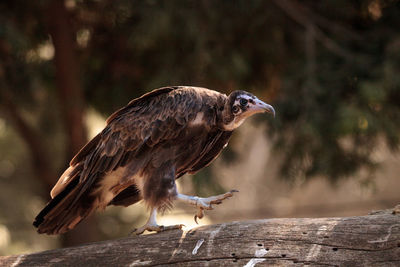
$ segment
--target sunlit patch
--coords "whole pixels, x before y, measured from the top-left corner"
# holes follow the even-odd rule
[[[38,54],[41,59],[45,60],[49,60],[53,59],[55,51],[53,44],[49,41],[39,46],[38,50]]]
[[[89,108],[86,113],[85,116],[85,123],[88,130],[89,139],[95,137],[98,133],[102,131],[102,130],[105,126],[105,118],[99,113],[93,109]]]
[[[77,32],[76,36],[76,40],[79,46],[83,48],[86,48],[88,44],[91,37],[91,33],[89,29],[81,29]]]
[[[69,10],[72,10],[76,8],[76,0],[65,0],[64,3],[65,7]]]
[[[371,1],[368,6],[368,11],[370,15],[374,20],[378,20],[382,15],[382,10],[381,1],[379,0],[374,0],[376,1]]]
[[[39,45],[36,49],[32,49],[28,51],[27,52],[25,56],[26,60],[29,62],[35,62],[48,61],[54,58],[55,50],[53,45],[51,41],[49,40]]]
[[[10,233],[8,229],[5,225],[0,224],[0,248],[4,248],[10,244],[11,238]]]

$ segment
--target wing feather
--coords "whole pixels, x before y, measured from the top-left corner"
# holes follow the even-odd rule
[[[121,166],[124,166],[136,156],[145,152],[147,147],[151,147],[161,142],[178,137],[180,133],[187,125],[189,117],[194,118],[201,107],[201,98],[197,96],[195,90],[176,90],[178,87],[166,87],[155,90],[129,102],[129,104],[112,114],[107,120],[107,127],[93,139],[75,156],[71,162],[71,167],[83,162],[83,169],[79,176],[79,184],[83,184],[80,191],[77,195],[79,197],[91,187],[101,175],[96,175],[106,173],[116,169]],[[61,192],[64,187],[68,184],[64,183],[57,183],[52,192]]]
[[[185,168],[181,170],[177,173],[177,178],[181,177],[186,173],[194,174],[201,169],[207,166],[221,153],[223,149],[226,145],[231,137],[232,131],[218,131],[211,134],[210,135],[201,152],[198,157]],[[196,142],[196,140],[193,141]]]

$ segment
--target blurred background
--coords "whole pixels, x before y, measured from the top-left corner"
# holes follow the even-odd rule
[[[227,93],[237,89],[248,90],[275,107],[277,114],[275,119],[260,114],[247,121],[235,132],[227,149],[212,165],[193,176],[185,176],[177,182],[182,193],[206,196],[237,188],[240,192],[200,220],[200,224],[273,217],[307,217],[363,215],[374,209],[390,208],[400,202],[400,157],[398,153],[400,120],[400,2],[393,0],[337,0],[315,1],[278,0],[188,1],[78,0],[1,0],[0,5],[0,255],[17,254],[127,236],[130,230],[144,223],[149,214],[141,203],[128,208],[109,207],[105,212],[96,214],[68,234],[57,236],[38,235],[31,223],[49,199],[49,191],[79,148],[104,127],[107,116],[133,99],[155,88],[171,85],[189,85],[205,87]],[[194,209],[177,203],[176,208],[159,219],[164,224],[181,223],[193,228]]]

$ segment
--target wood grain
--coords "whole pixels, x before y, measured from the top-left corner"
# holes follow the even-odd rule
[[[368,216],[335,218],[309,218],[269,219],[249,221],[234,222],[200,227],[186,231],[177,230],[154,234],[95,243],[75,247],[52,250],[31,254],[1,257],[0,266],[168,266],[272,266],[301,266],[305,265],[334,266],[400,266],[400,215],[393,212],[380,212]]]

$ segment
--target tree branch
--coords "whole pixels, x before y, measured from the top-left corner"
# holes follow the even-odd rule
[[[312,28],[314,36],[324,46],[329,50],[334,53],[351,61],[354,57],[352,53],[338,45],[335,41],[324,33],[310,18],[299,4],[294,1],[288,0],[273,0],[276,6],[277,6],[282,10],[292,19],[307,29]]]
[[[60,266],[154,266],[164,265],[181,266],[253,266],[257,264],[268,266],[273,265],[281,265],[302,266],[306,264],[314,265],[347,266],[396,265],[400,263],[400,216],[390,211],[367,216],[341,218],[285,219],[270,219],[227,223],[200,227],[184,232],[178,230],[149,235],[89,244],[81,246],[48,251],[32,254],[11,256],[0,258],[0,265],[15,266],[41,266],[45,265]]]

